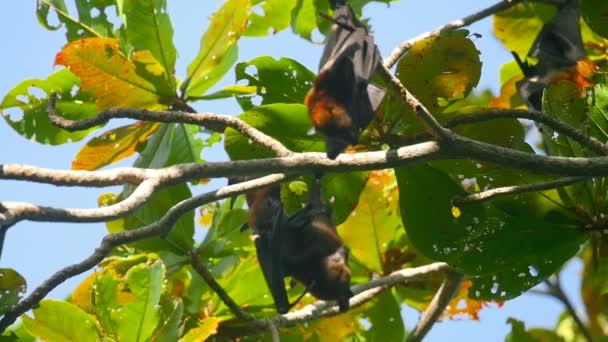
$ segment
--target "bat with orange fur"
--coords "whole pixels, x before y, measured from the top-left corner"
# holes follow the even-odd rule
[[[306,96],[305,101],[314,129],[321,132],[325,136],[327,156],[333,160],[349,145],[357,144],[361,133],[370,123],[385,94],[385,90],[371,83],[370,80],[381,60],[379,51],[364,25],[355,18],[352,8],[341,1],[333,1],[332,6],[335,10],[330,33],[320,61],[319,72],[313,86]]]
[[[534,58],[538,61],[535,65],[531,65],[526,61],[522,61],[517,54],[513,53],[514,57],[524,74],[525,78],[516,84],[519,93],[524,103],[531,109],[538,111],[542,111],[542,98],[544,89],[550,84],[558,80],[566,79],[574,82],[581,90],[591,84],[586,77],[592,72],[593,66],[586,58],[586,54],[582,40],[580,24],[580,12],[578,0],[568,0],[560,6],[557,13],[553,19],[544,25],[528,53],[528,57]]]

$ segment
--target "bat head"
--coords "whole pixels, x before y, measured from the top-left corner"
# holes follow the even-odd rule
[[[349,309],[349,300],[353,295],[350,286],[351,272],[348,266],[348,260],[349,252],[346,247],[340,246],[335,252],[321,259],[321,266],[317,281],[315,280],[314,285],[311,289],[311,293],[317,298],[325,300],[337,300],[341,313]]]

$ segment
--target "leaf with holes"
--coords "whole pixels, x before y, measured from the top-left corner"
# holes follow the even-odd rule
[[[187,76],[181,86],[182,92],[185,98],[189,98],[201,96],[225,74],[232,66],[236,61],[238,54],[236,43],[245,30],[251,11],[251,0],[228,0],[223,5],[213,16],[208,29],[202,37],[199,53],[187,68]]]
[[[48,101],[51,92],[59,93],[59,98],[56,103],[56,107],[59,114],[71,120],[79,120],[94,117],[97,113],[97,109],[91,98],[90,94],[81,92],[73,95],[80,85],[80,80],[68,70],[61,70],[44,79],[31,79],[25,80],[12,89],[4,98],[0,104],[0,108],[2,115],[8,124],[17,132],[26,138],[45,144],[57,145],[80,140],[98,127],[76,132],[69,132],[54,125],[49,120],[47,111]]]
[[[156,131],[161,123],[138,122],[134,124],[117,128],[106,132],[88,142],[78,153],[72,163],[72,170],[95,170],[107,165],[117,162],[134,154],[140,146],[146,141],[148,137]]]
[[[264,36],[273,33],[277,33],[288,27],[291,22],[292,16],[292,12],[297,2],[296,0],[264,0],[254,6],[254,10],[251,16],[249,24],[244,34],[247,36]],[[259,14],[255,12],[256,7],[262,10],[264,14]]]
[[[315,74],[297,61],[287,58],[282,58],[278,60],[268,56],[260,56],[248,62],[238,64],[235,69],[237,83],[242,80],[247,81],[247,87],[253,86],[256,90],[254,94],[237,96],[236,99],[244,110],[250,110],[255,106],[252,101],[255,96],[261,97],[261,105],[276,103],[303,103],[306,95],[310,89],[315,78]]]
[[[15,270],[8,268],[0,268],[0,314],[3,314],[11,310],[14,305],[17,304],[26,290],[26,280]]]
[[[68,42],[89,37],[114,37],[113,24],[108,17],[106,10],[113,11],[114,2],[109,0],[93,1],[75,1],[75,3],[78,14],[77,18],[71,15],[68,8],[63,0],[38,0],[36,12],[40,24],[47,29],[52,30],[58,30],[63,24],[66,29],[66,35]],[[49,23],[49,14],[51,9],[55,11],[61,25],[53,26]]]
[[[55,61],[55,65],[64,65],[82,80],[81,91],[91,91],[96,100],[96,104],[99,109],[104,109],[112,107],[128,107],[153,109],[161,107],[158,102],[158,92],[153,84],[137,74],[135,65],[122,54],[119,49],[119,40],[110,38],[88,38],[74,41],[65,46],[57,55]]]
[[[461,209],[461,214],[457,217],[453,216],[451,201],[454,197],[467,194],[462,188],[446,174],[427,165],[418,165],[395,169],[399,186],[402,220],[412,244],[423,254],[433,260],[446,262],[469,275],[477,275],[470,293],[472,297],[477,299],[502,301],[515,297],[544,280],[578,252],[581,243],[585,241],[586,236],[580,229],[580,225],[566,222],[555,222],[540,220],[530,216],[521,214],[511,215],[489,204],[469,205]]]

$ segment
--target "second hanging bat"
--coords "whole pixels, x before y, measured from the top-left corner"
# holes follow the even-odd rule
[[[348,266],[349,251],[338,235],[332,222],[330,210],[321,199],[320,178],[316,178],[311,190],[311,200],[309,205],[291,216],[287,216],[283,209],[280,199],[280,186],[263,189],[246,195],[250,212],[248,223],[253,230],[257,256],[265,278],[279,313],[286,313],[296,303],[289,303],[285,287],[284,278],[290,276],[305,287],[307,292],[322,300],[336,300],[341,311],[346,311],[349,307],[349,298],[353,295],[350,289],[350,270]]]
[[[372,37],[368,33],[367,29],[357,20],[351,8],[342,1],[332,4],[335,8],[335,12],[332,22],[331,30],[320,61],[319,72],[312,88],[308,93],[305,99],[305,104],[308,108],[310,118],[314,128],[325,136],[327,156],[333,160],[349,145],[357,144],[361,133],[370,123],[385,94],[385,90],[371,83],[370,80],[381,61],[381,57]]]

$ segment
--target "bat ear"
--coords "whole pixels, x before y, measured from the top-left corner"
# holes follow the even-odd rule
[[[367,89],[372,110],[373,111],[375,112],[378,108],[384,97],[386,93],[386,90],[375,85],[376,84],[369,83],[367,87]]]

